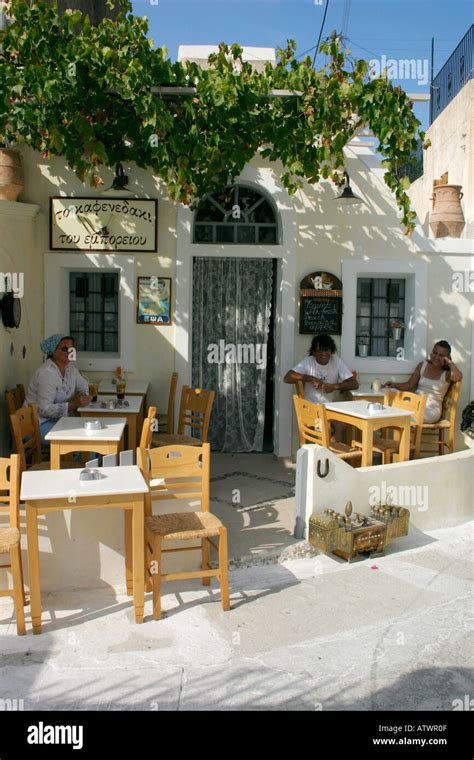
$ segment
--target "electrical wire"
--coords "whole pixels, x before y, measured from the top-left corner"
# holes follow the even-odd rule
[[[326,0],[326,5],[323,17],[318,40],[315,51],[313,59],[313,68],[314,68],[317,55],[318,52],[325,21],[329,3],[329,0]]]

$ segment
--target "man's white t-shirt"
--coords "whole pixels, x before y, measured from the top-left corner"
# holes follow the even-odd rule
[[[314,356],[307,356],[293,368],[294,372],[304,375],[308,375],[316,378],[326,383],[333,384],[346,380],[352,377],[352,373],[338,356],[332,355],[327,365],[319,364]],[[330,393],[325,393],[315,388],[312,384],[305,382],[305,399],[314,403],[327,403],[333,400],[336,392]]]

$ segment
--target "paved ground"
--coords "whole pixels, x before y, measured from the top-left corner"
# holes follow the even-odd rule
[[[42,636],[16,637],[9,599],[0,602],[0,699],[24,699],[24,709],[99,709],[184,710],[188,709],[381,710],[451,710],[453,701],[472,694],[472,630],[474,623],[472,604],[472,535],[466,525],[425,534],[414,533],[392,545],[388,556],[351,565],[323,556],[239,569],[231,572],[231,612],[222,613],[217,589],[204,590],[197,580],[185,586],[169,584],[163,602],[165,614],[161,621],[152,621],[149,614],[143,626],[134,625],[130,598],[117,596],[111,589],[44,595],[45,621]]]

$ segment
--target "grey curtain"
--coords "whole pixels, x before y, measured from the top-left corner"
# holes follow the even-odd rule
[[[213,449],[229,452],[241,452],[262,451],[263,445],[267,369],[266,356],[272,297],[273,275],[273,261],[265,259],[211,258],[195,257],[193,283],[192,376],[193,386],[216,390],[216,394],[209,432],[209,440]]]

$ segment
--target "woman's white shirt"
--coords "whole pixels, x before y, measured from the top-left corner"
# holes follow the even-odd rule
[[[308,375],[316,378],[325,383],[332,384],[344,381],[352,377],[352,373],[338,356],[332,355],[327,365],[319,364],[314,356],[307,356],[293,368],[293,371],[303,375]],[[332,401],[336,392],[329,393],[325,393],[315,388],[312,384],[305,382],[305,399],[313,403],[328,403]]]
[[[28,387],[24,405],[35,403],[37,407],[40,424],[47,420],[60,418],[68,415],[68,402],[74,398],[78,393],[88,394],[88,383],[81,375],[73,362],[69,362],[65,368],[64,377],[52,359],[47,359],[43,365],[36,371]]]

